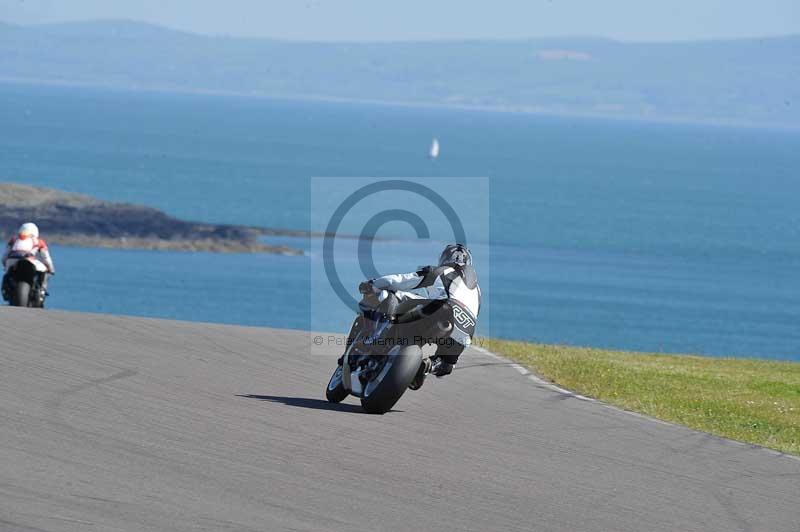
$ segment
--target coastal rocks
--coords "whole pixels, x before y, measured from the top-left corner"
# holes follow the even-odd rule
[[[302,251],[284,246],[273,246],[260,241],[261,236],[281,234],[296,235],[300,233],[245,226],[202,223],[180,220],[151,207],[105,201],[83,195],[64,192],[52,189],[9,183],[0,183],[0,230],[4,236],[12,234],[23,221],[34,221],[49,241],[59,244],[87,247],[226,252],[257,252],[301,255]]]

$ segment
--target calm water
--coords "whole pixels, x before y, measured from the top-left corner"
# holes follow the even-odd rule
[[[647,350],[800,359],[800,213],[800,134],[777,131],[635,123],[347,104],[336,104],[0,85],[0,178],[155,206],[182,218],[302,229],[309,227],[310,176],[489,176],[491,237],[477,244],[491,259],[482,272],[488,300],[481,325],[484,334],[541,341]],[[59,273],[52,286],[51,307],[281,327],[343,329],[350,318],[333,300],[323,319],[309,307],[310,257],[195,254],[55,247]],[[408,241],[376,244],[381,271],[412,269],[429,259],[438,244]],[[432,136],[440,138],[443,152],[434,165],[425,156]],[[356,264],[342,274],[348,283],[359,278]],[[391,237],[411,237],[399,227]],[[308,241],[289,241],[309,250]]]

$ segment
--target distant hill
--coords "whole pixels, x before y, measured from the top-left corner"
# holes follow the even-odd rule
[[[442,104],[570,114],[800,126],[800,36],[775,38],[665,43],[626,43],[594,38],[571,38],[500,41],[482,40],[431,42],[363,43],[317,43],[202,36],[134,22],[101,21],[39,26],[0,25],[0,79],[73,83],[141,89],[200,90],[276,96],[370,100],[424,104]]]

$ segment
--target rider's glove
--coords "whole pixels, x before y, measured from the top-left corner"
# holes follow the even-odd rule
[[[436,377],[443,377],[452,373],[453,368],[454,364],[449,363],[442,361],[440,363],[434,366],[433,373]]]
[[[359,284],[359,291],[360,293],[365,295],[374,293],[374,287],[372,283],[372,281],[366,281]]]

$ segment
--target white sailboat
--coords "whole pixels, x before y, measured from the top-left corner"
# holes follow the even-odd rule
[[[434,159],[438,158],[440,150],[440,147],[439,142],[437,138],[433,138],[430,149],[429,154],[430,159]]]

